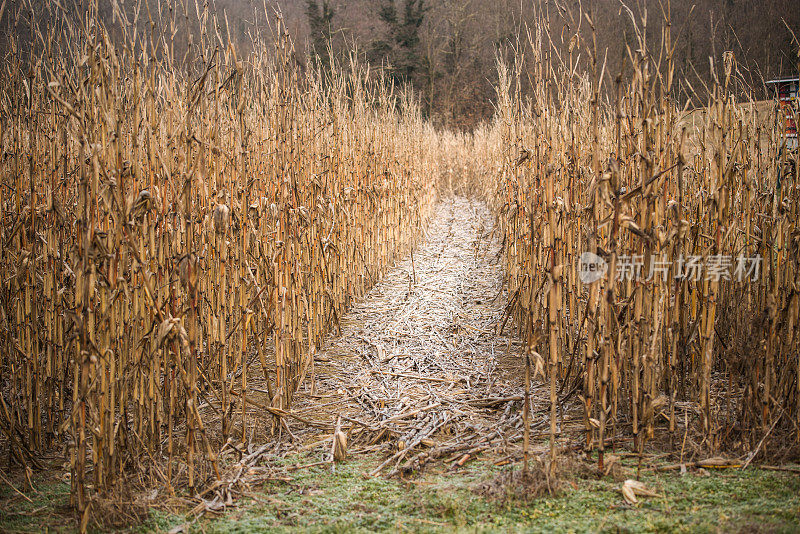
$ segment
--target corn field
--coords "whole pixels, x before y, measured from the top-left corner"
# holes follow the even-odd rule
[[[85,521],[92,495],[120,492],[135,476],[196,493],[221,477],[220,450],[257,432],[247,409],[248,377],[263,374],[270,402],[261,408],[272,433],[280,432],[301,385],[313,389],[316,352],[348,308],[419,242],[438,198],[454,191],[485,199],[497,220],[503,244],[508,316],[524,341],[530,379],[546,383],[552,470],[563,439],[560,406],[571,403],[582,411],[582,449],[596,453],[602,470],[604,453],[630,437],[639,454],[649,444],[682,449],[688,439],[708,450],[736,449],[766,453],[765,436],[788,436],[786,444],[800,443],[800,248],[798,168],[779,127],[757,103],[734,95],[737,58],[725,54],[702,109],[681,108],[674,94],[691,90],[674,79],[669,28],[656,51],[641,37],[629,54],[630,76],[606,72],[602,54],[576,37],[568,55],[558,55],[544,24],[531,30],[510,61],[498,60],[496,119],[469,134],[436,129],[425,120],[413,97],[360,65],[301,68],[278,16],[275,40],[256,40],[255,53],[243,59],[218,31],[201,31],[185,57],[174,57],[168,39],[132,33],[121,47],[91,15],[33,30],[43,53],[30,58],[12,42],[0,82],[0,194],[2,254],[0,258],[0,426],[10,459],[35,468],[44,452],[66,446],[73,506]],[[589,282],[581,279],[585,252],[603,261],[605,276]],[[196,13],[203,29],[221,26],[199,4]],[[580,70],[579,53],[589,54],[588,69]]]
[[[326,331],[334,327],[345,309],[412,245],[437,195],[429,176],[435,176],[433,130],[423,124],[416,107],[359,68],[335,72],[327,79],[292,67],[289,39],[282,36],[272,51],[243,60],[218,36],[203,36],[194,66],[183,73],[168,53],[162,62],[112,46],[106,32],[87,21],[80,27],[65,26],[45,38],[51,46],[44,61],[27,70],[19,62],[6,64],[2,92],[2,264],[2,424],[13,454],[26,466],[65,435],[69,436],[73,502],[79,511],[86,509],[88,485],[101,492],[124,482],[129,468],[143,462],[160,483],[194,490],[220,474],[216,454],[231,435],[244,440],[249,427],[244,408],[249,366],[261,368],[270,386],[271,412],[280,418],[301,383],[313,373],[314,352]],[[220,409],[212,430],[197,409],[211,397]]]
[[[726,53],[703,110],[681,108],[671,96],[679,91],[671,60],[672,39],[667,26],[660,49],[651,50],[640,29],[646,23],[631,16],[637,30],[637,48],[629,51],[632,81],[623,84],[622,73],[604,73],[604,60],[589,41],[581,51],[574,37],[566,57],[557,54],[544,24],[531,34],[512,64],[500,63],[496,122],[475,134],[476,151],[492,155],[474,172],[502,225],[509,304],[530,357],[549,383],[551,453],[555,457],[559,405],[573,395],[582,405],[586,451],[597,451],[601,470],[605,451],[627,434],[640,454],[647,442],[659,441],[673,448],[684,448],[689,428],[700,431],[688,437],[710,451],[736,447],[751,451],[776,425],[793,436],[786,444],[800,441],[799,276],[800,248],[798,166],[787,148],[781,121],[770,120],[755,101],[737,101],[732,90],[738,74],[735,56]],[[584,253],[603,260],[607,275],[598,280],[580,278]],[[577,55],[588,53],[590,69],[577,73]],[[612,86],[604,98],[601,85],[610,78]],[[531,94],[523,97],[520,87],[528,80]]]

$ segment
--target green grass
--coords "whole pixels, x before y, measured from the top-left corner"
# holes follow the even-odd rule
[[[474,461],[455,473],[429,473],[411,482],[368,477],[364,474],[377,464],[375,459],[356,459],[336,466],[334,473],[330,469],[314,468],[293,472],[291,482],[275,482],[252,490],[258,500],[244,498],[224,516],[195,520],[188,516],[153,509],[147,522],[129,528],[130,532],[166,531],[185,522],[191,532],[226,533],[265,532],[372,532],[376,531],[461,532],[796,532],[800,531],[800,475],[751,468],[744,472],[734,469],[712,471],[707,474],[647,473],[640,479],[662,496],[643,499],[639,506],[626,506],[618,490],[620,484],[610,479],[574,479],[560,496],[527,501],[491,500],[474,490],[481,482],[490,481],[506,470],[481,461]],[[0,492],[0,531],[41,531],[46,525],[55,528],[64,522],[69,486],[62,483],[41,484],[38,494],[30,494],[33,504],[16,497],[6,485]]]
[[[29,490],[25,492],[32,502],[27,501],[3,482],[0,482],[0,532],[41,532],[47,529],[56,531],[60,529],[58,525],[71,520],[69,513],[69,497],[70,487],[69,483],[47,481],[34,477],[36,493]],[[26,489],[20,484],[15,484],[16,488],[22,491]],[[66,530],[75,530],[73,526]]]

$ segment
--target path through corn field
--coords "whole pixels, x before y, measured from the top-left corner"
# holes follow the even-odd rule
[[[491,215],[485,203],[453,196],[440,202],[427,229],[424,243],[391,270],[372,290],[341,319],[341,335],[332,334],[318,355],[313,384],[300,391],[293,409],[304,418],[331,421],[341,418],[343,428],[350,428],[349,454],[382,450],[387,461],[373,474],[411,471],[435,459],[458,459],[491,449],[498,453],[508,453],[508,445],[521,439],[522,371],[519,342],[507,323],[504,334],[499,334],[506,302],[502,284],[501,250]],[[544,415],[534,416],[534,428],[544,423]]]

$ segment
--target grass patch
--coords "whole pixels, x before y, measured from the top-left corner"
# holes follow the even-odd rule
[[[626,506],[618,490],[620,484],[609,477],[568,480],[563,492],[555,497],[536,498],[525,502],[518,499],[488,499],[475,489],[510,468],[498,468],[486,461],[472,462],[456,473],[428,473],[412,481],[368,477],[366,473],[377,465],[376,459],[354,459],[336,466],[333,472],[328,468],[311,468],[293,472],[291,482],[274,482],[252,490],[253,498],[239,499],[237,506],[218,518],[199,518],[152,509],[148,520],[127,530],[131,532],[167,531],[184,523],[189,532],[225,533],[306,531],[323,533],[393,531],[430,532],[721,532],[795,532],[800,530],[800,476],[774,471],[726,469],[705,474],[643,473],[641,480],[661,496],[644,499],[638,506]],[[30,495],[34,502],[30,504],[6,487],[0,491],[3,513],[0,519],[0,532],[39,532],[46,528],[71,531],[75,527],[59,528],[64,522],[69,486],[63,483],[38,484],[39,494]],[[301,457],[300,464],[314,459]]]
[[[56,532],[74,530],[69,502],[70,484],[60,481],[54,482],[35,477],[34,482],[36,493],[20,484],[15,484],[16,488],[25,493],[32,502],[27,500],[4,483],[0,483],[0,532],[42,532],[48,530]]]
[[[482,482],[495,477],[507,468],[498,468],[487,462],[474,462],[458,473],[431,473],[410,482],[364,476],[377,464],[368,460],[355,460],[336,466],[335,472],[320,467],[299,472],[292,483],[267,485],[260,491],[266,500],[275,499],[281,503],[251,502],[218,519],[204,519],[192,524],[189,530],[219,533],[304,531],[309,532],[364,532],[387,531],[438,532],[586,532],[715,532],[722,531],[793,532],[800,529],[800,476],[752,469],[744,472],[733,469],[701,475],[672,473],[643,475],[642,480],[662,496],[646,499],[636,507],[626,506],[618,490],[620,484],[610,478],[573,480],[559,496],[528,501],[487,499],[473,490]]]

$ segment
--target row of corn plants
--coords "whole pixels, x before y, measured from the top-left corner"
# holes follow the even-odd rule
[[[202,31],[192,37],[186,56],[175,58],[171,40],[180,28],[175,21],[162,21],[171,30],[160,35],[127,33],[114,39],[91,12],[80,18],[58,17],[46,28],[33,27],[34,44],[27,48],[12,42],[0,84],[0,205],[2,209],[0,271],[0,426],[14,459],[22,465],[36,464],[39,453],[68,440],[73,504],[86,518],[92,495],[121,488],[135,469],[166,487],[197,490],[219,476],[218,451],[230,440],[248,440],[248,377],[263,373],[271,400],[265,415],[278,425],[303,381],[313,374],[314,353],[353,300],[365,292],[416,239],[436,198],[438,136],[421,118],[415,103],[363,68],[301,70],[277,16],[276,39],[260,43],[255,54],[243,60],[220,34],[220,24],[198,3],[196,16]]]
[[[689,85],[678,86],[671,55],[675,45],[667,23],[655,49],[643,38],[645,21],[630,15],[637,37],[628,50],[627,72],[606,72],[603,54],[577,35],[561,50],[543,23],[530,32],[528,42],[500,64],[496,121],[474,133],[471,152],[479,155],[464,176],[480,184],[500,223],[504,245],[509,311],[527,344],[526,354],[549,388],[551,452],[554,458],[561,430],[559,406],[570,397],[582,406],[586,451],[596,451],[602,469],[605,450],[632,436],[635,451],[656,440],[680,449],[766,451],[770,432],[781,450],[800,445],[800,323],[800,240],[797,154],[787,150],[782,120],[776,120],[773,104],[743,99],[735,56],[725,52],[716,68],[718,75],[699,97]],[[586,35],[594,35],[590,17],[581,16]],[[679,97],[700,107],[678,104]]]

